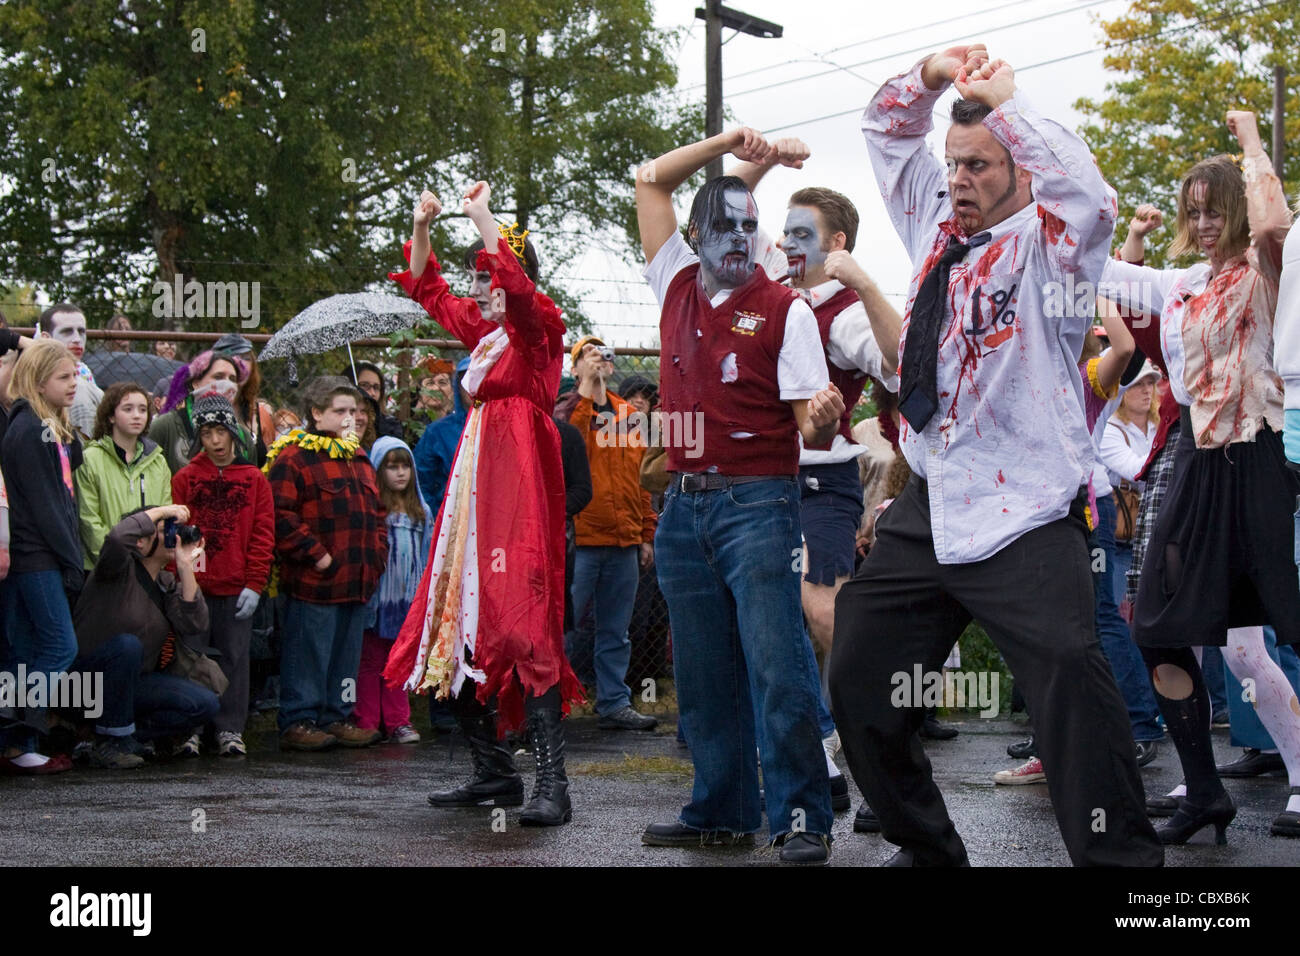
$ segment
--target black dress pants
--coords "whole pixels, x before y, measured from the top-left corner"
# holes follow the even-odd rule
[[[877,541],[855,577],[838,592],[829,678],[832,709],[852,775],[881,823],[884,838],[913,852],[918,865],[957,865],[967,856],[934,779],[918,733],[925,711],[920,706],[896,706],[896,674],[913,675],[917,663],[925,673],[939,672],[950,649],[972,618],[980,621],[1010,667],[1034,717],[1036,741],[1062,837],[1074,865],[1153,866],[1163,863],[1163,850],[1147,817],[1126,709],[1094,633],[1092,581],[1082,500],[1076,502],[1069,516],[1026,533],[989,558],[969,564],[939,565],[933,547],[926,483],[915,476],[877,523]]]

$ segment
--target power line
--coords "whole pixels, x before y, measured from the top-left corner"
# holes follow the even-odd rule
[[[1139,43],[1176,35],[1225,18],[1241,15],[1242,11],[1232,11],[1170,28],[1126,40],[1056,57],[1019,68],[1014,68],[1017,74],[1033,69],[1100,52],[1104,53]],[[844,116],[861,113],[865,107],[855,107],[848,109],[768,129],[761,131],[765,135]],[[1294,3],[1296,0],[1269,0],[1248,12],[1255,13],[1285,3]]]
[[[1096,4],[1097,0],[1088,1],[1069,8],[1001,25],[986,32],[990,34],[1076,12]],[[886,61],[903,55],[934,50],[956,40],[932,42],[916,47],[891,53],[850,64],[840,69],[849,69]],[[796,78],[776,81],[729,94],[728,99],[820,77],[835,73],[839,69],[833,69]],[[1101,0],[1101,2],[1110,2],[1110,0]]]
[[[945,26],[957,20],[966,19],[973,16],[987,15],[1014,6],[1023,6],[1022,0],[1014,0],[983,11],[976,11],[902,30],[851,43],[825,51],[827,55],[855,47],[893,38],[937,26]],[[803,59],[792,59],[768,66],[747,70],[723,78],[725,82],[778,68],[782,66],[805,62]],[[705,83],[697,83],[683,88],[681,93],[704,87]]]

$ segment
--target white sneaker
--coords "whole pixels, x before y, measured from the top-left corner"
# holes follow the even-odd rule
[[[412,744],[419,743],[421,738],[419,734],[410,724],[400,726],[391,732],[387,742],[401,744]]]
[[[176,746],[172,753],[173,757],[187,758],[192,757],[199,757],[201,752],[201,739],[199,733],[195,733],[189,739],[184,741]]]
[[[241,734],[235,732],[223,731],[217,733],[217,751],[220,756],[246,756],[247,750]]]

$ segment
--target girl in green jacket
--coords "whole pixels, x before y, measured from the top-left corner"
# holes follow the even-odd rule
[[[125,514],[142,507],[152,507],[172,504],[171,473],[160,445],[145,436],[152,418],[152,404],[146,390],[135,382],[122,382],[109,387],[97,409],[92,440],[85,448],[82,466],[75,473],[80,512],[80,530],[86,570],[93,569],[106,536]]]

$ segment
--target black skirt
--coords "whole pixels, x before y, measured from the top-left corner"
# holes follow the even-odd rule
[[[1265,425],[1253,442],[1234,443],[1222,448],[1197,450],[1188,410],[1184,408],[1173,473],[1152,533],[1138,587],[1132,632],[1139,647],[1225,646],[1228,628],[1272,624],[1279,644],[1300,644],[1300,576],[1297,572],[1294,521],[1300,479],[1287,465],[1280,436]]]

